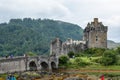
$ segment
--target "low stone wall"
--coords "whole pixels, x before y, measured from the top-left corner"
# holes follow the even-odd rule
[[[40,70],[45,68],[45,70],[49,70],[48,69],[50,70],[54,68],[58,68],[58,59],[55,57],[50,56],[52,57],[45,57],[37,56],[35,57],[20,57],[6,58],[0,58],[0,74],[10,72],[10,73],[13,72],[25,71],[34,70]]]
[[[4,59],[0,60],[0,74],[3,73],[12,72],[21,71],[25,71],[26,69],[26,65],[25,58],[15,58],[13,59]]]

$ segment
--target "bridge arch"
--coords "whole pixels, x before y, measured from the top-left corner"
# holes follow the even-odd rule
[[[48,63],[44,61],[45,62],[41,62],[40,64],[41,66],[41,70],[47,71],[48,69],[49,71],[49,64]]]
[[[56,69],[56,63],[55,62],[51,62],[51,66],[52,70],[55,69]]]
[[[37,63],[36,65],[35,61],[31,61],[29,64],[29,70],[32,71],[36,71],[37,69]]]

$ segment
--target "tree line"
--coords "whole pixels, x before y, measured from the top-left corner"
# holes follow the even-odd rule
[[[39,55],[46,54],[48,55],[49,53],[50,42],[57,37],[64,41],[65,40],[68,38],[71,38],[77,40],[82,39],[83,31],[83,30],[80,26],[73,24],[65,22],[55,20],[45,19],[37,19],[26,18],[22,19],[12,19],[7,23],[1,23],[0,26],[0,56],[2,56],[11,55],[11,54],[16,56],[20,56],[27,53]]]

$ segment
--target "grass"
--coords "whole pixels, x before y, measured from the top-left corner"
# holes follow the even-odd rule
[[[83,69],[96,70],[120,70],[120,66],[115,65],[109,66],[96,65],[91,65],[87,66],[84,68]]]
[[[98,57],[90,57],[84,56],[86,57],[78,57],[81,59],[86,62],[92,62],[94,60],[102,58],[100,57],[102,56]],[[74,62],[75,58],[70,58],[70,61],[73,62]]]
[[[99,63],[98,63],[94,61],[101,58],[101,56],[99,57],[77,57],[79,58],[86,63],[89,63],[91,65],[86,65],[85,67],[81,66],[75,64],[75,58],[70,58],[69,62],[67,66],[67,68],[71,68],[72,69],[73,68],[74,69],[78,68],[77,69],[81,68],[79,69],[83,69],[96,70],[120,70],[120,66],[119,65],[105,66],[104,66]]]

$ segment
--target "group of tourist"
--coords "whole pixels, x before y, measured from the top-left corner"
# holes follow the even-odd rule
[[[13,58],[13,55],[9,55],[11,56],[5,56],[7,60],[8,57],[9,58]]]
[[[16,80],[16,77],[12,75],[9,75],[9,77],[8,75],[6,80]]]

